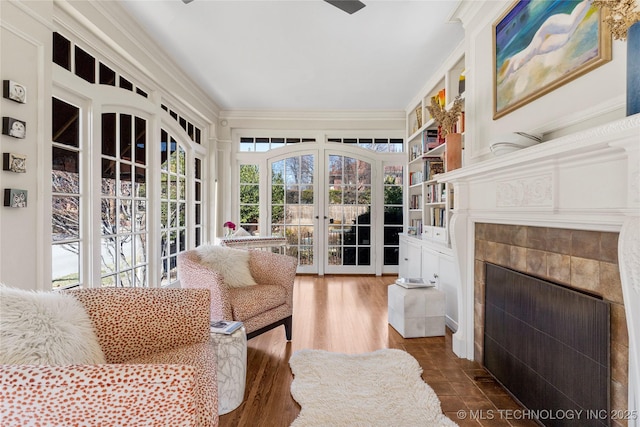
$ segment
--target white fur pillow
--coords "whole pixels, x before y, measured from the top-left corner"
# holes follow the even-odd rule
[[[196,248],[202,263],[223,276],[223,280],[228,286],[233,288],[256,285],[256,283],[250,272],[249,265],[249,251],[213,245],[207,245]]]
[[[37,292],[11,288],[0,284],[0,364],[31,364],[54,365],[79,364],[102,364],[107,362],[97,340],[92,322],[81,303],[71,295],[53,292]]]

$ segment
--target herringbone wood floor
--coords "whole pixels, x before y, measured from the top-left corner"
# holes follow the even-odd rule
[[[286,342],[283,326],[248,341],[247,380],[244,403],[234,411],[220,417],[220,426],[283,427],[289,426],[299,414],[300,408],[290,395],[290,385],[293,378],[287,361],[295,351],[308,348],[347,353],[362,353],[384,348],[398,348],[410,352],[423,366],[423,378],[434,389],[441,401],[443,412],[461,426],[532,426],[536,424],[528,420],[508,419],[508,413],[497,410],[516,410],[521,407],[475,362],[457,358],[451,350],[451,332],[444,337],[403,339],[387,322],[387,287],[396,277],[350,276],[297,276],[294,297],[294,321],[292,342]],[[464,417],[458,416],[458,411],[464,411]]]

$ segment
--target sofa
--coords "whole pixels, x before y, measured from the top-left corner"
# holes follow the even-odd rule
[[[210,343],[209,326],[210,295],[208,290],[184,289],[112,288],[71,290],[67,292],[27,293],[25,301],[20,300],[20,294],[1,286],[0,339],[0,417],[3,426],[218,426],[218,406],[215,347]],[[77,307],[48,303],[31,311],[33,295],[50,299],[71,299],[79,303],[90,322],[95,336],[73,330],[82,326],[83,316],[69,317]],[[37,330],[30,338],[28,332],[13,333],[17,325],[25,325]],[[86,351],[83,347],[95,339],[99,348]],[[34,350],[34,342],[50,347],[50,351]],[[77,346],[59,349],[55,346],[75,341]],[[29,341],[28,345],[14,351],[22,341]],[[28,364],[21,363],[16,358],[23,357]],[[44,339],[49,333],[54,339]]]
[[[178,278],[182,288],[200,288],[211,290],[211,318],[215,320],[232,320],[244,322],[248,339],[284,324],[286,340],[291,340],[292,336],[293,292],[298,262],[296,258],[263,250],[243,250],[211,245],[204,245],[193,250],[183,252],[178,255]]]

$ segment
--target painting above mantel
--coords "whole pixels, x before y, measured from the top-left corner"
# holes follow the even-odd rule
[[[501,117],[611,60],[611,33],[603,30],[602,15],[599,9],[592,7],[590,0],[554,2],[518,0],[494,23],[493,27],[494,119]]]

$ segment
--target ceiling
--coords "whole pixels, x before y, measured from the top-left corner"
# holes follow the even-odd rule
[[[458,4],[458,0],[363,0],[366,6],[352,16],[321,0],[195,0],[187,5],[179,0],[120,0],[123,6],[214,101],[223,110],[285,110],[306,111],[329,110],[404,110],[463,37],[462,24],[447,22],[451,13]]]

